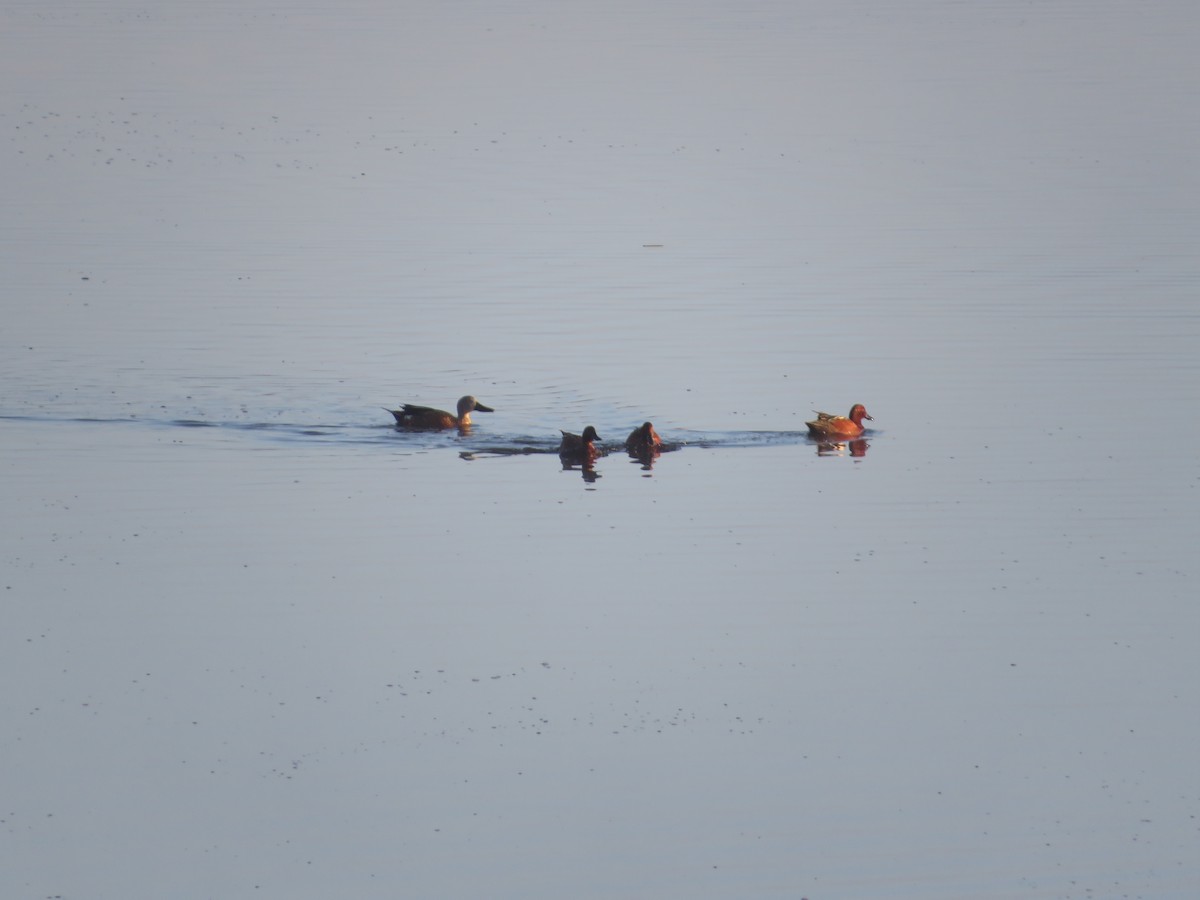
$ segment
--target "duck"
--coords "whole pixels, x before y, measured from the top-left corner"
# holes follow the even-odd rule
[[[587,425],[581,436],[561,430],[562,438],[558,451],[561,457],[595,459],[599,454],[594,442],[601,439],[593,425]]]
[[[864,431],[862,419],[873,420],[872,416],[868,414],[863,404],[856,404],[851,407],[848,416],[838,416],[823,412],[816,411],[817,419],[806,423],[811,436],[834,439],[859,437]]]
[[[655,430],[652,423],[648,421],[631,432],[624,444],[628,453],[637,453],[656,452],[661,449],[663,442],[661,438]]]
[[[404,404],[400,410],[388,410],[394,417],[398,426],[413,429],[435,430],[452,428],[467,429],[471,426],[471,415],[473,411],[493,413],[494,409],[479,402],[474,396],[466,395],[459,399],[457,406],[457,416],[446,411],[418,405]]]

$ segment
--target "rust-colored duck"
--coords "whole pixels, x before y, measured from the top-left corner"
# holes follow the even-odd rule
[[[562,439],[558,451],[560,457],[592,461],[599,456],[599,452],[595,446],[595,442],[600,439],[594,426],[588,425],[583,431],[582,435],[562,431]]]
[[[856,438],[864,432],[863,419],[873,420],[863,404],[855,404],[850,410],[848,416],[838,416],[823,412],[816,412],[817,419],[806,423],[811,436],[830,439]]]
[[[627,452],[634,454],[654,453],[660,451],[663,443],[660,435],[656,432],[652,423],[648,421],[631,432],[625,443]]]

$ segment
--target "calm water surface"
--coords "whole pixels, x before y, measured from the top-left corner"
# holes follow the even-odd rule
[[[1193,6],[910,4],[621,5],[592,11],[539,3],[398,6],[364,2],[161,4],[149,9],[13,3],[0,13],[0,155],[9,183],[0,223],[4,323],[0,331],[0,518],[4,897],[427,897],[1190,898],[1200,892],[1196,568],[1200,330]],[[398,433],[383,408],[410,401],[448,408],[465,392],[496,408],[466,435]],[[823,448],[804,434],[814,408],[844,413],[860,401],[875,415],[864,445]],[[559,463],[556,437],[593,423],[613,451],[588,472]],[[645,467],[618,447],[647,418],[676,448]]]

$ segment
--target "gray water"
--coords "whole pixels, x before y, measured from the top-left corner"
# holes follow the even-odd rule
[[[15,898],[447,897],[1190,898],[1200,893],[1200,662],[1196,652],[1200,362],[1197,8],[1194,4],[722,3],[72,3],[0,8],[0,270],[1,709],[0,894]],[[494,407],[467,435],[397,432],[384,408],[408,401],[449,408],[466,392]],[[823,448],[804,434],[814,408],[843,414],[859,401],[875,416],[864,443]],[[613,450],[589,472],[559,463],[557,433],[593,424]],[[619,450],[625,434],[648,419],[675,448],[647,466]]]

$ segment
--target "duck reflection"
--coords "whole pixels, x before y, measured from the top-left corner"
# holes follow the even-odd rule
[[[578,471],[585,482],[593,483],[602,476],[596,469],[593,461],[582,459],[571,459],[564,457],[560,457],[563,471]]]
[[[853,440],[840,442],[822,441],[817,444],[817,456],[848,456],[858,458],[865,456],[869,447],[869,441],[860,438]]]
[[[641,469],[648,472],[652,470],[655,463],[661,454],[659,450],[646,449],[642,450],[627,450],[631,463],[640,464]]]

